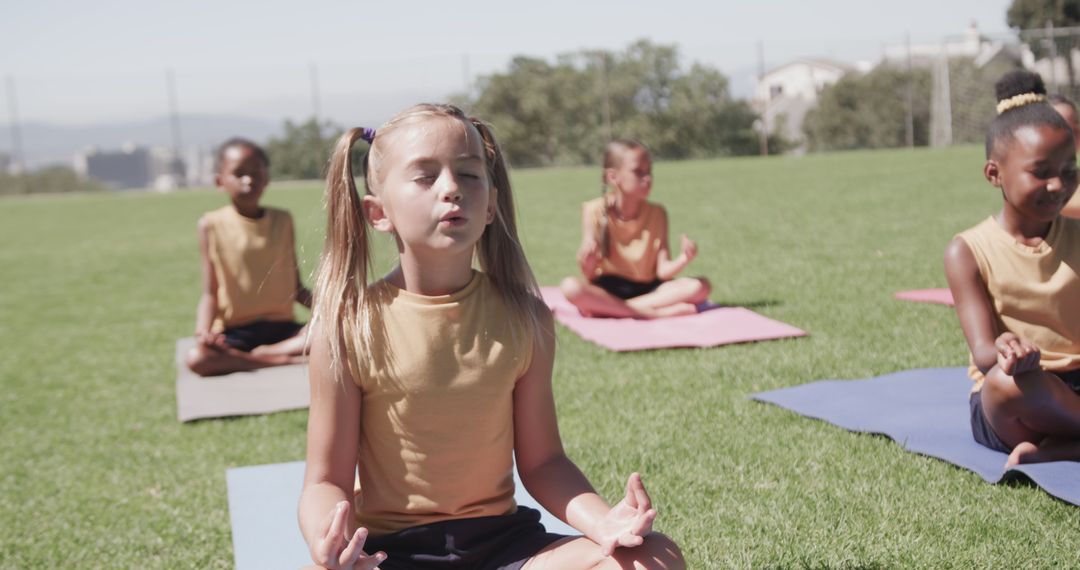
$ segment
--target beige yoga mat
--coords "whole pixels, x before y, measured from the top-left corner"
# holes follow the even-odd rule
[[[184,363],[184,355],[196,344],[193,337],[179,339],[176,344],[176,356],[177,378],[176,383],[177,415],[181,423],[199,419],[247,415],[258,415],[309,407],[310,402],[307,365],[301,364],[265,368],[250,372],[238,372],[226,375],[204,378],[191,371]]]

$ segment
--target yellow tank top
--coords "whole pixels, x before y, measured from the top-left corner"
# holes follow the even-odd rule
[[[1053,223],[1044,241],[1036,246],[1020,244],[1000,226],[993,216],[958,235],[972,252],[993,304],[995,315],[995,337],[1008,330],[1032,343],[1041,350],[1040,367],[1046,371],[1059,372],[1080,368],[1080,297],[1080,281],[1077,271],[1080,266],[1080,221],[1059,216]],[[969,371],[976,383],[975,390],[980,389],[983,377],[972,361]]]
[[[296,293],[297,271],[294,248],[294,231],[290,214],[283,210],[266,208],[263,216],[257,219],[246,218],[238,213],[231,204],[205,214],[210,259],[217,282],[217,298],[218,310],[212,329],[216,332],[258,321],[294,321],[293,305]]]
[[[467,286],[453,295],[419,296],[380,280],[369,289],[380,307],[371,321],[375,341],[370,355],[350,355],[361,392],[361,430],[358,454],[358,487],[354,500],[358,522],[376,536],[442,520],[507,514],[515,511],[512,455],[513,447],[513,389],[531,361],[533,334],[516,327],[507,317],[508,309],[484,273],[476,272]]]
[[[628,220],[621,220],[613,215],[607,215],[608,250],[598,265],[596,274],[592,278],[602,275],[614,275],[640,282],[651,282],[657,279],[657,263],[659,251],[666,238],[668,229],[666,212],[663,207],[649,202],[645,202],[638,217]],[[600,239],[601,221],[605,214],[605,198],[601,197],[583,203],[583,214],[592,226],[596,239]]]

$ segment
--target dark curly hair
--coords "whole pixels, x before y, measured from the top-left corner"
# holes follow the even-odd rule
[[[1041,76],[1029,71],[1017,70],[1005,74],[995,83],[995,94],[999,103],[1020,95],[1031,94],[1044,96],[1044,100],[1022,103],[1006,110],[997,115],[990,125],[986,139],[986,157],[990,158],[994,151],[1012,143],[1016,130],[1026,126],[1047,126],[1071,132],[1069,125],[1050,105],[1045,99],[1047,92]]]
[[[214,167],[214,172],[219,172],[223,163],[225,154],[228,149],[236,146],[248,148],[256,155],[267,168],[271,165],[266,151],[260,146],[249,139],[241,137],[233,137],[228,139],[219,146],[215,154]]]

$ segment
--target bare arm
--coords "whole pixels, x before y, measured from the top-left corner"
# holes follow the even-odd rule
[[[298,303],[310,310],[312,307],[312,292],[306,287],[305,287],[301,278],[299,269],[300,265],[295,253],[296,252],[295,231],[291,215],[291,213],[288,217],[290,240],[292,246],[294,267],[296,268],[294,301]]]
[[[521,480],[529,492],[541,505],[598,544],[609,554],[618,546],[636,546],[642,543],[644,535],[651,531],[651,525],[656,515],[637,474],[631,475],[626,498],[614,508],[598,495],[585,476],[566,455],[559,435],[551,383],[554,355],[554,332],[550,311],[541,311],[543,327],[534,344],[532,361],[528,370],[517,382],[514,392],[515,455]]]
[[[657,267],[657,277],[662,280],[669,280],[673,278],[680,272],[697,256],[697,244],[683,233],[680,240],[681,250],[680,255],[671,260],[668,241],[668,227],[666,210],[660,208],[663,215],[663,228],[660,234],[662,242],[658,252]]]
[[[593,222],[589,217],[586,207],[582,205],[582,242],[578,250],[577,259],[580,269],[586,280],[591,280],[595,278],[597,266],[600,259],[599,239],[595,232],[595,228]]]
[[[385,557],[364,556],[361,549],[368,532],[356,528],[352,502],[359,436],[361,400],[359,389],[344,363],[332,367],[328,343],[316,329],[313,333],[309,366],[311,398],[307,436],[307,459],[304,483],[298,510],[300,528],[315,562],[327,568],[371,568]]]
[[[957,314],[976,367],[985,374],[995,365],[1000,365],[1005,374],[1014,374],[1037,368],[1040,354],[1037,348],[1010,332],[997,333],[993,304],[981,276],[974,256],[966,243],[958,237],[951,241],[945,252],[945,267],[947,279],[953,296]]]
[[[205,344],[217,344],[210,332],[218,309],[217,290],[218,286],[213,265],[210,260],[209,247],[209,224],[205,216],[199,219],[197,227],[198,231],[202,276],[202,292],[197,307],[195,333],[197,339]]]
[[[299,267],[297,264],[296,283],[296,290],[295,301],[310,310],[312,307],[312,292],[306,287],[305,287],[301,279],[299,271]]]

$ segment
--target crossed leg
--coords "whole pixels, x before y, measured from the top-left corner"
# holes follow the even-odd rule
[[[200,343],[187,352],[185,362],[189,369],[201,376],[212,376],[276,366],[306,362],[305,347],[307,326],[304,326],[296,335],[274,344],[255,347],[250,353],[225,345],[208,346]]]
[[[986,417],[994,431],[1003,442],[1013,448],[1006,465],[1010,466],[1022,463],[1080,459],[1080,396],[1052,372],[1034,371],[1014,376],[1005,375],[996,365],[986,376],[980,395]]]
[[[679,548],[671,539],[661,533],[651,533],[645,537],[644,543],[639,546],[631,548],[617,548],[612,556],[608,557],[603,556],[600,546],[591,540],[583,537],[570,538],[554,543],[540,552],[526,563],[522,570],[682,570],[687,566]]]
[[[681,278],[662,283],[655,291],[624,300],[610,293],[604,289],[579,277],[567,277],[562,281],[560,288],[566,298],[586,316],[612,317],[651,318],[692,314],[697,311],[697,305],[707,300],[710,290],[709,281],[703,278]]]

